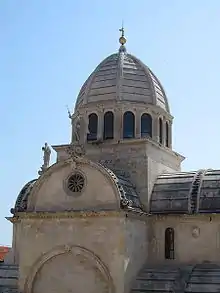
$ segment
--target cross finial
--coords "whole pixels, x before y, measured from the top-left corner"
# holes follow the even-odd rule
[[[122,21],[122,26],[119,30],[121,33],[121,37],[119,38],[119,42],[122,46],[123,49],[125,47],[123,47],[126,42],[126,38],[124,36],[124,26]]]
[[[122,26],[119,30],[121,33],[121,37],[124,37],[124,25],[122,20]]]

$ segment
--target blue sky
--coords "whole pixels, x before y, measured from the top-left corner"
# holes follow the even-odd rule
[[[175,150],[187,157],[182,170],[189,170],[203,168],[220,168],[219,143],[219,117],[220,99],[219,95],[220,59],[220,41],[219,37],[220,19],[220,0],[167,0],[107,1],[95,0],[91,1],[85,0],[78,1],[66,0],[62,1],[54,0],[1,0],[0,5],[0,94],[1,107],[0,124],[1,141],[0,148],[1,174],[0,179],[1,193],[0,216],[0,244],[11,244],[12,225],[3,218],[10,215],[10,211],[21,188],[28,181],[36,177],[42,162],[41,148],[45,141],[51,144],[61,144],[70,142],[70,126],[65,105],[73,109],[74,103],[81,86],[93,69],[108,55],[118,50],[119,29],[123,18],[127,40],[127,50],[148,65],[160,79],[166,90],[174,119],[173,140]]]

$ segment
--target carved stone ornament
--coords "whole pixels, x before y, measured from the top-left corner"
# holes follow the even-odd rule
[[[72,247],[69,245],[65,245],[65,251],[67,252],[71,252],[72,251]]]
[[[83,145],[79,144],[70,144],[66,149],[67,154],[73,159],[75,159],[81,157],[85,155],[85,149]]]
[[[192,230],[192,235],[194,238],[198,238],[200,234],[200,230],[199,227],[193,227]]]

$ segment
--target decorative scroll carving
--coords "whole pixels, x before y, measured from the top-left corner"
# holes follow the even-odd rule
[[[67,154],[70,156],[73,161],[77,160],[76,159],[85,155],[85,149],[83,145],[81,144],[70,144],[66,149]]]

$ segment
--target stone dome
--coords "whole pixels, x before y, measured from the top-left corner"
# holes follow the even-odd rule
[[[86,104],[110,101],[126,101],[144,104],[149,104],[157,106],[169,113],[169,107],[167,98],[164,90],[159,80],[149,68],[133,55],[127,53],[125,47],[122,45],[119,50],[119,52],[111,55],[99,64],[86,81],[81,89],[76,102],[75,109]]]
[[[24,211],[26,210],[27,206],[28,197],[34,185],[37,180],[38,179],[33,179],[24,185],[24,186],[21,190],[17,198],[15,205],[15,207],[11,209],[11,213],[14,214],[15,212]]]

